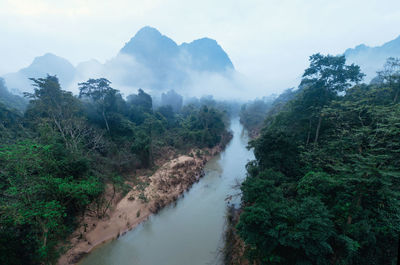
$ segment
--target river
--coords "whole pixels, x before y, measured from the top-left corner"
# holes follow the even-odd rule
[[[253,152],[246,149],[248,138],[247,133],[237,119],[232,119],[230,128],[234,136],[224,151],[209,161],[204,168],[205,176],[187,192],[174,204],[166,207],[157,214],[152,216],[145,222],[123,236],[96,249],[81,261],[80,265],[194,265],[221,264],[220,250],[223,246],[223,236],[227,202],[226,198],[230,195],[237,194],[238,190],[233,188],[236,182],[243,180],[246,173],[245,166],[248,161],[253,159]],[[240,199],[236,197],[230,203],[238,203]]]

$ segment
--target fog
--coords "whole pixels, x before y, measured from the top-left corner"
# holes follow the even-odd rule
[[[201,97],[205,95],[213,95],[215,98],[223,100],[236,100],[240,99],[245,100],[251,99],[256,97],[261,93],[257,85],[243,75],[235,71],[220,73],[201,71],[195,71],[187,69],[184,73],[184,77],[179,77],[172,75],[163,81],[167,84],[161,88],[155,89],[160,81],[156,78],[151,70],[145,66],[137,62],[133,57],[125,55],[118,55],[117,57],[107,62],[103,65],[92,61],[81,64],[77,67],[78,73],[71,85],[66,88],[76,94],[79,93],[77,84],[92,78],[97,78],[104,77],[110,80],[114,88],[119,90],[124,97],[135,92],[140,88],[154,96],[159,96],[164,92],[173,90],[180,94],[186,98],[195,97]],[[175,81],[179,78],[181,79],[179,82]]]
[[[108,61],[104,64],[92,60],[87,62],[82,63],[77,66],[78,73],[71,85],[67,89],[78,94],[78,83],[88,80],[90,78],[98,78],[103,77],[109,79],[113,84],[113,88],[120,90],[121,94],[128,95],[135,92],[139,89],[137,88],[142,88],[150,92],[149,86],[155,81],[151,71],[136,61],[134,57],[125,55],[118,55],[118,56]]]
[[[233,1],[229,0],[215,1],[184,1],[174,0],[130,1],[126,0],[110,1],[95,1],[61,0],[56,2],[47,0],[20,0],[16,1],[0,0],[0,36],[6,36],[0,43],[0,76],[11,72],[15,72],[28,65],[37,56],[50,52],[67,59],[79,70],[75,80],[68,88],[76,92],[76,82],[89,77],[105,76],[113,82],[114,87],[127,94],[141,86],[146,90],[150,90],[150,85],[155,79],[151,71],[131,58],[115,57],[122,45],[127,41],[142,27],[146,25],[154,26],[164,34],[175,40],[178,44],[203,37],[215,38],[227,53],[235,66],[236,71],[232,76],[212,73],[190,72],[178,87],[168,87],[162,90],[174,89],[183,95],[189,91],[195,95],[210,94],[224,98],[250,98],[282,92],[286,88],[298,85],[303,71],[307,66],[308,55],[318,52],[336,54],[341,54],[347,49],[362,43],[372,46],[379,45],[398,36],[400,23],[400,2],[396,0],[379,1],[375,0],[334,1],[322,0],[303,0]],[[134,71],[126,72],[126,68],[120,65],[129,65]],[[138,85],[131,86],[133,82]]]

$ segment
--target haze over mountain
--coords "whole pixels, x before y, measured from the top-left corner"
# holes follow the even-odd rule
[[[184,43],[177,45],[173,40],[166,36],[161,34],[157,29],[147,26],[138,31],[136,35],[120,50],[120,54],[126,54],[135,57],[141,63],[150,68],[155,68],[159,70],[173,66],[177,67],[188,68],[199,71],[222,72],[229,70],[233,70],[234,66],[226,53],[222,48],[215,40],[207,38],[198,39],[190,43]]]
[[[23,112],[28,102],[29,101],[25,98],[21,97],[10,92],[5,85],[4,79],[0,77],[0,105],[2,104],[8,108],[15,109],[20,112]]]
[[[53,75],[57,75],[62,86],[69,87],[72,83],[75,77],[76,72],[75,68],[68,60],[50,53],[47,53],[42,56],[36,57],[30,65],[22,69],[15,73],[7,74],[3,76],[5,80],[7,87],[12,91],[31,91],[32,89],[31,85],[32,83],[28,78],[35,78],[46,77],[47,74]]]
[[[165,91],[171,89],[182,92],[192,90],[195,82],[197,86],[201,85],[204,89],[204,94],[207,94],[206,87],[215,91],[215,86],[224,87],[235,87],[234,82],[235,69],[229,57],[219,44],[214,39],[204,38],[179,45],[168,37],[161,34],[157,29],[146,26],[140,30],[126,43],[115,57],[102,64],[95,60],[80,63],[75,67],[65,59],[49,53],[34,59],[32,64],[16,73],[4,75],[7,86],[13,90],[24,91],[32,91],[29,78],[43,77],[47,74],[57,75],[62,86],[77,93],[77,83],[92,78],[105,77],[112,81],[114,86],[126,94],[132,93],[141,88],[151,91]],[[205,79],[211,83],[204,84]]]
[[[365,81],[368,82],[376,76],[377,71],[381,70],[387,58],[392,57],[400,57],[400,36],[395,39],[391,41],[387,42],[380,46],[372,47],[366,46],[365,44],[361,44],[351,49],[347,49],[344,53],[349,62],[355,63],[360,66],[362,71],[366,74]]]
[[[147,26],[139,30],[120,50],[116,55],[103,64],[94,59],[80,63],[75,67],[66,59],[50,53],[35,58],[31,64],[15,73],[6,74],[3,77],[9,90],[15,92],[32,91],[31,81],[27,78],[43,77],[47,74],[57,75],[63,88],[78,93],[77,84],[90,78],[105,77],[112,81],[115,88],[119,89],[126,95],[136,92],[138,88],[142,88],[149,92],[158,93],[173,89],[179,93],[188,96],[199,96],[209,94],[222,97],[243,97],[242,91],[246,90],[246,95],[253,98],[252,86],[248,80],[235,71],[233,64],[225,51],[215,40],[207,38],[198,39],[188,43],[177,44],[174,40],[160,33],[157,29]],[[400,57],[400,35],[399,37],[380,46],[372,47],[362,44],[351,49],[347,49],[344,53],[349,62],[357,63],[366,75],[365,82],[369,82],[376,75],[376,71],[380,70],[388,57]]]

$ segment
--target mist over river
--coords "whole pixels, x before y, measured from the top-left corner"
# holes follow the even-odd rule
[[[204,168],[205,176],[197,183],[174,204],[166,207],[157,214],[150,217],[148,221],[144,222],[135,229],[117,239],[98,248],[91,253],[78,264],[83,265],[190,265],[221,264],[221,255],[219,250],[224,246],[223,237],[226,209],[228,202],[227,197],[239,193],[233,187],[238,180],[242,181],[245,177],[246,171],[245,166],[248,161],[253,159],[253,152],[246,149],[248,141],[247,133],[237,119],[232,119],[230,128],[234,136],[224,151],[209,161]],[[239,198],[235,197],[230,203],[239,202]]]

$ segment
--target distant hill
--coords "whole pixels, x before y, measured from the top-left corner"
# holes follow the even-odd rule
[[[118,56],[122,56],[126,55],[132,57],[135,61],[143,66],[152,77],[150,86],[154,89],[167,89],[179,87],[184,83],[191,71],[200,72],[206,72],[224,74],[234,70],[234,66],[226,53],[216,41],[208,38],[204,38],[196,40],[190,43],[185,43],[178,45],[170,38],[160,33],[157,29],[147,26],[138,31],[136,35],[130,39],[120,51],[119,55],[113,60],[114,66],[118,60]],[[126,57],[125,59],[121,61],[126,61]]]
[[[95,60],[80,63],[75,67],[65,59],[49,53],[34,59],[31,65],[15,73],[7,74],[3,76],[10,91],[32,91],[31,82],[28,78],[44,77],[48,74],[55,75],[59,78],[62,87],[76,91],[78,82],[85,81],[89,78],[105,77],[112,81],[115,87],[129,93],[136,92],[136,88],[158,91],[164,91],[186,87],[192,76],[201,76],[204,72],[223,76],[228,75],[234,71],[234,66],[226,53],[215,40],[207,38],[198,39],[192,42],[179,45],[167,36],[161,34],[157,29],[146,26],[138,31],[122,48],[117,55],[103,64]]]
[[[127,42],[116,57],[111,60],[114,68],[117,64],[119,69],[121,65],[127,65],[127,67],[122,67],[129,71],[124,73],[123,77],[124,85],[138,85],[158,90],[173,86],[179,86],[185,77],[183,69],[180,69],[179,48],[177,44],[171,39],[166,36],[162,35],[159,31],[154,28],[148,27],[144,27],[137,32],[136,35]],[[144,73],[145,79],[140,78],[140,76],[136,77],[130,76],[139,73]],[[131,64],[132,72],[129,68],[127,64]]]
[[[27,99],[17,95],[12,94],[7,88],[5,84],[4,79],[0,78],[0,104],[2,104],[10,109],[14,109],[17,110],[22,113],[25,109],[28,103]]]
[[[367,76],[365,81],[369,81],[376,76],[376,72],[382,68],[387,58],[392,57],[400,57],[400,36],[395,39],[386,43],[381,46],[374,47],[370,47],[363,44],[359,45],[354,48],[346,50],[344,54],[349,62],[354,63],[360,66],[362,70]]]
[[[222,48],[215,40],[207,38],[198,39],[190,43],[184,43],[178,46],[173,40],[166,36],[161,34],[157,29],[147,26],[137,32],[137,34],[121,49],[120,53],[130,55],[135,57],[137,61],[149,67],[161,68],[180,67],[188,67],[194,70],[216,72],[221,72],[234,69],[233,65],[225,51]]]
[[[120,53],[127,54],[135,57],[137,61],[144,64],[148,66],[167,66],[175,60],[179,53],[179,48],[177,44],[171,39],[166,36],[162,35],[157,29],[148,26],[139,30],[134,37],[129,40],[120,51]]]
[[[187,62],[189,67],[196,70],[201,71],[223,72],[229,70],[233,70],[234,66],[226,53],[222,48],[215,40],[207,38],[203,38],[194,41],[190,43],[183,43],[180,47],[181,52],[189,57]]]
[[[59,79],[60,83],[63,87],[68,87],[74,79],[76,74],[75,67],[67,60],[63,58],[50,53],[46,53],[45,55],[41,56],[35,58],[31,64],[27,67],[22,69],[17,72],[4,75],[3,77],[5,80],[7,87],[12,91],[18,91],[22,92],[27,91],[33,91],[31,84],[33,83],[28,78],[35,78],[44,77],[48,74],[52,75],[56,75]]]

